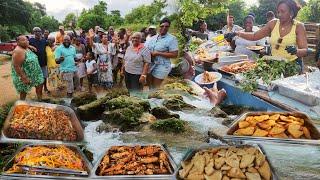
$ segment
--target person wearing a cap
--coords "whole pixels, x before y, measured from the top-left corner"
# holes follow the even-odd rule
[[[171,24],[171,21],[167,18],[163,18],[160,22],[160,27],[159,34],[153,37],[146,45],[149,49],[151,51],[152,59],[151,67],[148,76],[148,81],[151,88],[159,88],[165,78],[167,77],[171,70],[171,63],[170,59],[178,57],[178,42],[176,37],[172,35],[168,32]]]
[[[151,38],[154,37],[156,34],[157,36],[156,27],[157,26],[152,25],[150,26],[149,26],[148,30],[148,34],[146,38],[146,44],[149,40],[153,39]]]
[[[65,34],[64,30],[64,26],[59,26],[59,32],[57,33],[55,41],[56,45],[59,45],[63,43],[64,38]]]
[[[39,64],[41,68],[43,74],[44,80],[44,90],[46,93],[50,93],[47,87],[48,70],[47,69],[47,60],[46,49],[47,41],[42,36],[42,30],[38,27],[34,27],[33,30],[34,37],[30,38],[29,40],[29,44],[32,46],[36,48],[36,50],[35,52],[38,57]]]
[[[225,34],[232,32],[240,31],[244,29],[239,26],[234,24],[234,17],[232,15],[228,15],[227,18],[227,25],[225,25],[222,29],[222,33]]]

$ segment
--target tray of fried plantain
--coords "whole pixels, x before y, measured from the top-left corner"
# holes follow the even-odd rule
[[[238,179],[261,180],[259,179],[273,180],[277,180],[278,178],[275,170],[271,164],[263,149],[261,149],[259,145],[253,144],[245,144],[239,145],[209,145],[203,146],[199,148],[188,151],[184,157],[175,173],[175,178],[179,180],[186,179],[213,180],[234,179],[232,178]]]
[[[1,140],[5,142],[15,142],[38,143],[50,143],[52,142],[61,143],[61,142],[73,144],[80,144],[84,142],[84,134],[82,126],[75,113],[70,107],[59,105],[39,102],[25,101],[19,101],[21,100],[15,102],[14,106],[11,109],[4,123],[4,126],[1,133]]]
[[[92,174],[92,178],[115,179],[170,179],[174,178],[174,172],[176,168],[176,165],[172,157],[167,150],[165,145],[155,144],[151,144],[147,145],[131,145],[111,146],[101,157],[97,162],[93,169]]]
[[[264,140],[279,142],[295,143],[302,144],[320,144],[320,132],[309,117],[305,114],[300,112],[248,112],[239,116],[238,120],[235,120],[227,132],[225,138],[230,139],[251,140],[255,140],[259,141]]]
[[[65,144],[43,143],[31,143],[33,144],[22,145],[16,152],[3,168],[4,172],[1,174],[4,179],[65,179],[88,179],[90,176],[92,168],[92,165],[78,146],[70,144]],[[68,164],[74,163],[76,168],[81,167],[81,169],[67,169],[62,166],[68,166],[62,162],[64,161],[58,159],[54,159],[50,165],[56,166],[58,167],[48,167],[49,163],[47,156],[54,157],[54,154],[47,153],[41,157],[35,154],[40,152],[36,151],[35,152],[36,148],[61,148],[62,154],[59,154],[60,157],[55,158],[63,158],[63,153],[67,154],[72,152],[74,157],[68,157],[69,161],[70,159],[74,160]],[[39,167],[50,169],[61,169],[61,172],[57,171],[52,173],[46,172],[33,171],[33,168],[26,170],[19,166],[27,166],[34,167],[41,164],[43,164]],[[73,170],[75,172],[80,172],[85,173],[80,175],[78,173],[72,174]],[[29,151],[34,152],[32,155],[23,151]],[[30,164],[20,164],[24,161]],[[55,164],[54,161],[59,161],[59,164]],[[65,173],[64,171],[70,171],[69,173]],[[21,156],[23,152],[26,155]],[[81,160],[81,166],[78,164]],[[62,159],[66,162],[68,160]],[[18,158],[20,156],[23,158]],[[41,163],[41,158],[43,161]],[[42,159],[47,159],[45,161]],[[34,148],[34,150],[31,149]]]

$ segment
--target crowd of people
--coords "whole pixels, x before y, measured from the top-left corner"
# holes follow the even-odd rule
[[[277,19],[274,12],[270,11],[266,12],[266,17],[267,21],[265,25],[258,27],[254,25],[255,21],[255,13],[250,13],[244,18],[242,27],[238,25],[234,24],[235,17],[230,14],[227,17],[227,23],[220,32],[225,35],[225,39],[229,42],[235,53],[248,55],[249,59],[253,60],[257,57],[263,55],[270,55],[284,59],[287,59],[291,61],[295,61],[299,64],[301,73],[303,69],[303,63],[302,58],[306,56],[312,52],[312,50],[308,48],[306,32],[303,23],[299,22],[295,19],[301,7],[293,0],[281,0],[277,5]],[[199,27],[199,31],[193,31],[192,35],[202,39],[210,39],[210,32],[207,30],[205,22],[200,22]],[[270,46],[271,48],[270,52],[265,50],[261,51],[252,51],[247,48],[251,46]]]
[[[28,92],[34,87],[36,87],[37,98],[41,99],[43,91],[48,94],[52,93],[48,89],[61,91],[66,87],[67,97],[72,97],[75,91],[86,91],[84,82],[88,82],[88,91],[92,92],[94,87],[107,89],[117,86],[122,86],[124,81],[126,87],[131,91],[142,91],[145,86],[152,88],[158,88],[171,71],[171,63],[170,58],[176,58],[178,55],[178,43],[176,37],[168,33],[171,23],[168,18],[163,18],[159,24],[159,32],[157,33],[157,27],[152,25],[147,28],[143,28],[140,32],[133,32],[129,29],[121,28],[117,31],[111,25],[106,32],[102,27],[96,26],[86,32],[81,30],[77,33],[72,27],[72,32],[67,33],[63,26],[59,26],[59,30],[54,37],[50,35],[49,31],[36,27],[33,28],[33,36],[29,39],[23,35],[17,36],[17,46],[13,53],[12,74],[14,86],[20,95],[20,99],[24,100]]]
[[[61,25],[55,38],[49,36],[49,32],[36,26],[33,30],[34,37],[29,39],[22,35],[17,38],[18,45],[13,54],[12,76],[15,87],[20,94],[20,98],[24,99],[32,87],[36,87],[38,98],[42,98],[42,91],[49,93],[48,85],[53,88],[61,89],[63,85],[67,87],[67,95],[71,98],[75,90],[85,91],[84,80],[88,80],[88,91],[92,92],[93,87],[101,87],[106,89],[122,85],[124,81],[126,87],[131,91],[142,91],[145,86],[151,89],[158,88],[171,71],[171,63],[170,59],[178,57],[178,43],[176,37],[168,32],[171,24],[169,18],[163,18],[159,24],[159,30],[157,34],[157,27],[152,25],[134,33],[127,29],[121,28],[116,31],[111,25],[106,32],[103,28],[97,26],[87,32],[80,30],[79,35],[73,28],[73,33],[66,33]],[[308,55],[311,51],[307,45],[306,31],[303,24],[295,20],[300,8],[294,0],[281,0],[277,6],[277,16],[271,11],[266,13],[267,23],[261,27],[254,26],[255,14],[250,12],[243,20],[243,27],[234,24],[234,17],[228,13],[227,24],[220,31],[238,54],[245,54],[252,59],[257,56],[256,52],[248,50],[248,46],[269,44],[271,48],[270,55],[297,62],[303,70],[302,58]],[[199,31],[187,30],[190,35],[206,40],[210,39],[210,33],[205,22],[200,20]],[[221,97],[225,96],[226,92],[210,91],[206,90],[206,94],[214,98],[213,102],[220,102]]]

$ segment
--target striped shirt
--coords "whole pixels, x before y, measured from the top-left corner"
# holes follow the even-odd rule
[[[134,47],[132,45],[127,48],[124,58],[125,65],[125,71],[131,74],[142,74],[143,70],[143,64],[146,63],[151,63],[151,55],[150,50],[146,47],[145,46],[138,50],[138,53],[135,49],[134,51]]]

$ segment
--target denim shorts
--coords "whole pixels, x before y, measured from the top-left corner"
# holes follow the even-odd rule
[[[151,73],[153,77],[154,77],[158,79],[165,79],[167,77],[171,70],[171,61],[168,60],[158,59],[154,61],[151,65],[150,72],[148,73]]]

